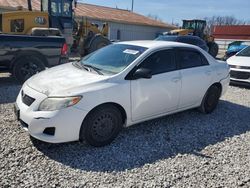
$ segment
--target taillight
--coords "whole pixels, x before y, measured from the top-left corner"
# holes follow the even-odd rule
[[[68,47],[66,43],[64,43],[63,47],[61,49],[61,55],[67,55],[68,51]]]

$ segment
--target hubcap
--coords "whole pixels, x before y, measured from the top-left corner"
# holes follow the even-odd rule
[[[112,134],[114,130],[114,122],[112,116],[109,114],[104,114],[96,118],[96,119],[93,124],[92,129],[92,134],[95,139],[99,141],[103,141],[109,139]]]

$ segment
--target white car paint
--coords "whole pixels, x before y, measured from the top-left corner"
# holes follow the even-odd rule
[[[235,73],[239,75],[242,74],[248,74],[249,76],[245,78],[243,76],[241,79],[240,75],[239,77],[235,76],[232,75],[230,79],[233,81],[243,82],[248,83],[250,83],[250,57],[237,56],[237,54],[228,59],[227,62],[229,64],[230,68],[230,70],[235,72]]]
[[[105,103],[114,103],[119,105],[125,110],[126,116],[126,120],[124,127],[165,115],[174,113],[188,109],[198,107],[201,103],[204,96],[209,87],[214,83],[221,83],[223,95],[226,91],[229,81],[229,68],[225,62],[218,62],[206,52],[195,46],[180,43],[159,41],[132,41],[130,42],[122,42],[118,44],[126,44],[140,46],[148,48],[148,49],[120,73],[110,76],[104,76],[78,69],[70,63],[55,67],[42,72],[34,76],[25,82],[17,98],[16,104],[20,111],[20,119],[28,125],[27,129],[32,136],[40,140],[53,143],[59,143],[79,140],[79,131],[86,115],[94,108]],[[161,49],[166,49],[172,47],[186,47],[198,50],[205,56],[209,63],[207,66],[175,71],[156,75],[149,79],[127,80],[125,78],[131,70],[150,54]],[[49,97],[79,96],[83,96],[80,102],[73,106],[55,111],[38,111],[39,106],[43,100]],[[22,101],[22,93],[26,94],[35,99],[31,106],[25,105]],[[51,136],[43,133],[44,128],[52,126],[56,128],[55,135]]]

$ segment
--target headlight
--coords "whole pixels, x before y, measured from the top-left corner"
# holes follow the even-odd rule
[[[53,111],[58,110],[72,106],[76,104],[80,101],[82,97],[80,96],[77,96],[73,97],[52,97],[47,98],[43,101],[41,103],[38,110],[41,111]]]

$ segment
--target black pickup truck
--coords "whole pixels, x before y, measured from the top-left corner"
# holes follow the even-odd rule
[[[46,67],[50,67],[65,63],[68,61],[67,45],[65,40],[63,37],[53,36],[48,36],[46,37],[42,36],[16,35],[12,35],[0,34],[0,71],[6,71],[11,72],[14,77],[20,82],[23,82],[33,75],[45,69]]]

